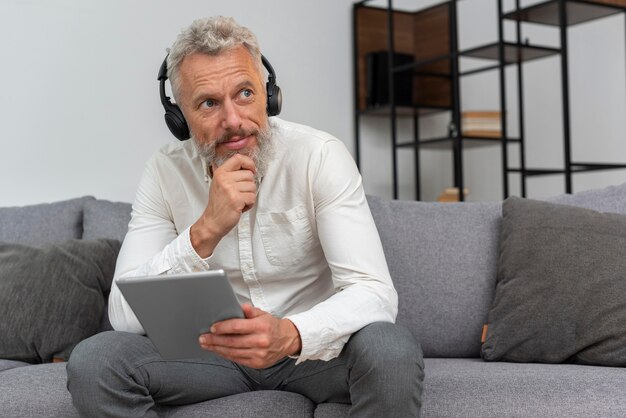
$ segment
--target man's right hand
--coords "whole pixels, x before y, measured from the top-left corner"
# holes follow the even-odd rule
[[[196,223],[191,226],[190,235],[192,245],[200,257],[204,258],[209,257],[221,239],[237,225],[242,213],[252,208],[256,200],[256,185],[254,177],[256,172],[256,167],[253,160],[249,157],[241,154],[235,154],[219,167],[213,167],[213,176],[210,188],[208,205]]]

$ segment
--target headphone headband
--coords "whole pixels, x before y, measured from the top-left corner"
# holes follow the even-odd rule
[[[165,111],[165,121],[170,131],[175,137],[181,141],[189,139],[190,135],[189,127],[179,106],[171,101],[170,97],[166,96],[165,83],[167,79],[167,55],[160,67],[157,78],[160,83],[159,88],[160,99]],[[280,89],[276,84],[276,76],[273,68],[265,56],[261,55],[262,64],[268,70],[268,80],[266,84],[267,105],[266,108],[268,116],[275,116],[280,113],[282,105],[282,93]]]

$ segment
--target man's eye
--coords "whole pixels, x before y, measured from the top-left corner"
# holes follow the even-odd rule
[[[240,92],[241,96],[245,98],[250,98],[253,94],[253,92],[249,89],[245,89]]]
[[[215,104],[215,102],[211,99],[206,99],[202,104],[202,106],[208,108],[212,108]]]

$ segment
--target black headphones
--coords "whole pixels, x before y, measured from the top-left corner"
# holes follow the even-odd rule
[[[161,66],[158,75],[158,79],[160,83],[160,94],[161,102],[165,110],[164,118],[169,129],[174,136],[182,142],[190,138],[190,133],[189,128],[181,110],[177,104],[171,102],[171,98],[166,95],[165,88],[165,82],[167,79],[167,56]],[[269,73],[266,85],[267,99],[267,112],[268,116],[275,116],[280,113],[282,104],[282,94],[279,86],[276,85],[276,76],[272,66],[265,57],[261,55],[263,65]]]

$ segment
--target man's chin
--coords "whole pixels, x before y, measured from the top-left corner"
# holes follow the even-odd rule
[[[216,157],[215,162],[217,166],[221,165],[236,154],[240,154],[254,159],[257,152],[257,147],[246,147],[241,149],[233,150],[228,150],[220,151],[216,152]]]
[[[246,147],[235,149],[224,149],[220,150],[219,147],[216,153],[218,157],[223,158],[228,158],[234,155],[239,154],[250,156],[254,154],[257,148],[256,146],[246,146]]]

